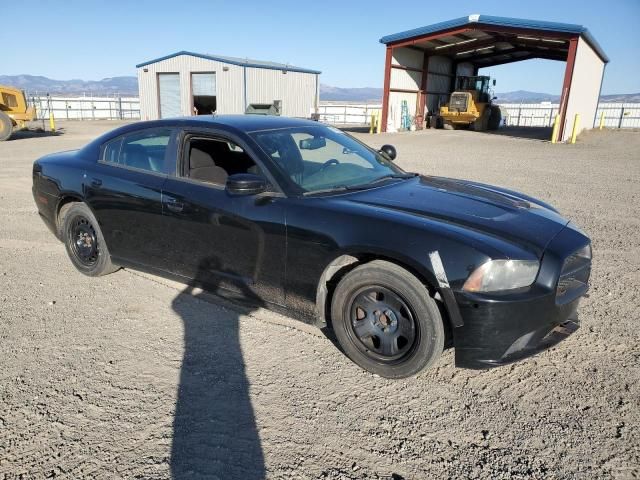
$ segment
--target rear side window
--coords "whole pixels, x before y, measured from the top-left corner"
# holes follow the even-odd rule
[[[163,173],[164,169],[164,165],[166,150],[171,138],[171,129],[158,129],[132,133],[119,137],[106,143],[103,148],[102,161],[107,163],[155,172]]]

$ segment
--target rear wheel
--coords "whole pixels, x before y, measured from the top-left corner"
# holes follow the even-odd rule
[[[108,249],[97,221],[90,209],[84,203],[75,203],[64,206],[61,212],[62,230],[62,237],[69,257],[76,268],[82,273],[89,276],[99,276],[111,273],[119,268],[111,262]]]
[[[13,130],[13,126],[12,121],[6,113],[0,111],[0,141],[7,140],[11,135]]]
[[[491,115],[489,121],[488,130],[496,130],[499,128],[502,118],[502,113],[500,107],[496,105],[491,105]]]
[[[348,357],[367,371],[388,378],[401,378],[410,376],[431,365],[438,359],[443,349],[445,335],[441,316],[434,300],[430,297],[427,289],[416,277],[401,267],[389,262],[377,260],[358,267],[344,276],[336,288],[331,305],[332,325],[340,345]]]
[[[485,108],[482,115],[472,123],[470,125],[470,129],[474,131],[485,131],[488,129],[490,114],[490,108]]]

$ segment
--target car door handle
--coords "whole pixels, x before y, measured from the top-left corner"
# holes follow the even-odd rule
[[[102,184],[102,180],[98,178],[93,178],[91,181],[91,185],[95,187],[100,187]]]
[[[175,198],[171,197],[165,197],[165,204],[168,210],[169,210],[176,213],[182,212],[184,205],[183,203],[176,200]]]

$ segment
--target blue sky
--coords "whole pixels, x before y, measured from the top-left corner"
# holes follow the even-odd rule
[[[3,23],[0,32],[0,44],[5,45],[0,74],[35,74],[63,80],[75,78],[91,80],[114,76],[135,74],[135,64],[181,50],[275,61],[322,70],[321,82],[340,87],[380,87],[383,79],[384,47],[377,41],[384,35],[474,13],[555,21],[586,25],[611,59],[606,71],[602,94],[640,92],[640,0],[509,0],[473,0],[404,2],[371,0],[367,1],[290,1],[268,0],[253,1],[77,0],[32,0],[28,2],[7,2],[2,8]],[[562,62],[533,60],[489,69],[498,79],[497,91],[526,90],[558,94],[561,87],[564,66]]]

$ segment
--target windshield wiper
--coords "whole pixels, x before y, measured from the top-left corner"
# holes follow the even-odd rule
[[[330,188],[314,191],[306,192],[302,195],[306,196],[344,191],[352,191],[365,190],[382,181],[390,179],[405,179],[414,178],[420,174],[417,173],[398,173],[394,174],[389,174],[385,175],[366,183],[353,185],[336,185]]]
[[[375,184],[388,179],[404,179],[413,178],[419,175],[420,174],[414,173],[397,173],[395,174],[388,174],[380,177],[367,183],[361,185],[368,185]]]

